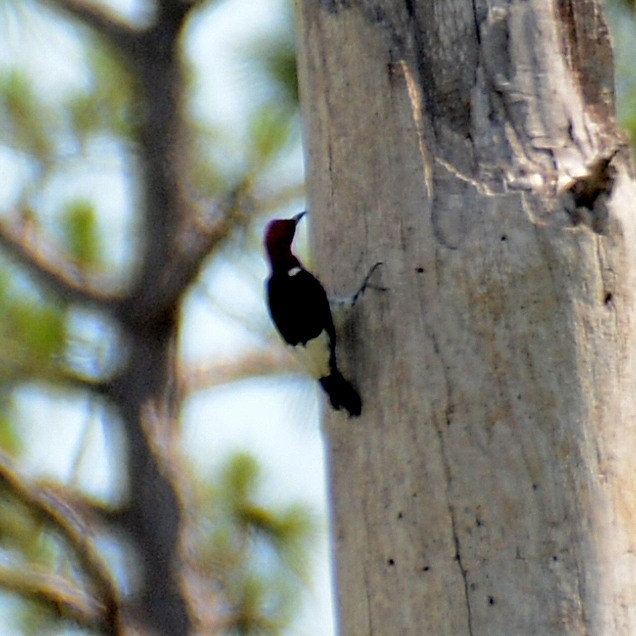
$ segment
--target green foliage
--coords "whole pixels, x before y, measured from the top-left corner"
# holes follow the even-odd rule
[[[286,36],[265,48],[262,59],[263,71],[278,89],[278,95],[283,98],[290,108],[296,109],[299,99],[295,41],[293,39],[293,31],[290,29],[285,32]]]
[[[205,519],[199,526],[201,548],[200,552],[210,571],[214,572],[220,583],[230,610],[228,614],[229,633],[246,634],[277,634],[292,618],[301,587],[294,584],[294,580],[307,582],[305,557],[309,545],[315,535],[315,524],[311,512],[304,506],[295,504],[278,508],[264,503],[259,493],[263,486],[263,479],[259,465],[251,455],[240,453],[231,458],[223,465],[217,478],[212,481],[217,485],[201,488],[199,508],[205,513]]]
[[[312,535],[314,527],[310,512],[304,507],[295,505],[276,510],[258,503],[258,491],[261,485],[260,467],[255,459],[247,454],[237,454],[228,461],[221,473],[219,481],[222,505],[227,511],[229,517],[241,532],[253,532],[270,543],[278,551],[279,555],[290,557],[293,551],[304,544]],[[303,574],[302,564],[288,557],[288,565],[293,566],[297,574]]]
[[[255,74],[268,95],[270,104],[276,104],[278,108],[286,110],[289,116],[293,116],[298,110],[299,98],[295,34],[293,22],[293,8],[292,3],[285,2],[281,4],[282,19],[278,31],[270,37],[252,43],[245,56],[255,68]]]
[[[18,455],[23,450],[23,445],[16,425],[17,417],[12,392],[3,386],[0,390],[0,451],[9,455],[14,456]]]
[[[90,272],[109,260],[108,209],[102,212],[103,192],[78,197],[68,174],[81,177],[99,174],[104,168],[101,147],[115,148],[134,185],[140,114],[138,88],[134,76],[110,48],[83,34],[83,75],[80,87],[44,97],[38,80],[21,69],[0,72],[0,150],[7,148],[36,168],[16,180],[19,192],[0,214],[18,221],[28,239],[52,232],[65,253],[62,258],[73,272]],[[312,513],[301,504],[272,505],[265,499],[261,470],[253,456],[238,455],[230,459],[208,485],[201,486],[198,501],[185,513],[192,515],[195,538],[194,552],[203,576],[214,580],[212,596],[224,615],[225,634],[277,634],[293,620],[304,585],[308,581],[307,554],[316,529]],[[271,187],[267,201],[254,192],[298,135],[298,97],[293,37],[283,31],[260,43],[249,61],[262,80],[263,92],[256,92],[243,129],[249,134],[249,144],[238,144],[235,131],[224,130],[214,122],[191,121],[192,164],[185,187],[206,204],[218,194],[240,188],[250,205],[250,221],[272,211],[285,196],[299,198],[297,182],[289,195]],[[98,368],[97,351],[84,345],[69,305],[54,303],[13,263],[2,262],[0,273],[0,449],[13,453],[18,463],[21,452],[31,441],[17,434],[24,413],[16,413],[13,404],[15,390],[33,383],[59,391],[66,363],[81,358],[76,368]],[[0,485],[0,550],[18,567],[27,563],[75,578],[79,573],[66,571],[69,556],[54,534],[8,491]],[[27,602],[21,634],[53,633],[59,619],[41,605]],[[53,428],[59,447],[69,448]],[[131,251],[139,248],[131,241]]]
[[[29,562],[41,565],[50,564],[55,552],[52,542],[42,532],[42,526],[40,522],[32,517],[28,508],[11,496],[11,493],[0,485],[0,492],[2,496],[0,503],[0,540],[4,548],[9,550],[15,559],[19,562]]]
[[[636,89],[633,89],[629,94],[624,97],[623,106],[623,111],[621,119],[622,123],[632,142],[632,146],[636,146]]]
[[[85,143],[90,137],[100,133],[108,133],[120,139],[134,142],[136,137],[136,125],[134,101],[136,89],[134,79],[118,58],[97,42],[93,42],[87,49],[87,58],[89,90],[76,93],[67,99],[66,106],[73,132],[80,143]]]
[[[607,0],[607,14],[612,31],[615,54],[617,97],[617,109],[620,123],[632,139],[632,144],[636,144],[636,74],[634,62],[634,43],[636,39],[636,6],[633,1],[617,0]]]
[[[0,110],[3,114],[4,124],[0,129],[2,133],[2,141],[12,147],[28,154],[41,163],[49,161],[53,153],[53,145],[50,130],[53,123],[50,106],[39,97],[36,89],[32,82],[22,71],[13,70],[0,75]]]
[[[253,457],[248,454],[241,453],[233,457],[227,464],[222,471],[220,477],[220,485],[230,502],[240,506],[252,497],[258,485],[261,474],[260,467]]]
[[[194,186],[203,197],[212,198],[227,188],[229,178],[238,184],[239,180],[233,170],[228,169],[226,152],[219,152],[224,146],[224,138],[220,131],[211,125],[205,125],[201,122],[193,122],[193,137],[191,150],[194,157],[191,177]]]
[[[68,253],[79,265],[84,267],[98,264],[101,260],[101,242],[97,224],[97,214],[95,208],[91,202],[83,199],[79,199],[70,202],[65,206],[62,216],[62,222]]]
[[[0,544],[3,550],[4,559],[0,571],[0,589],[12,590],[20,579],[27,581],[32,572],[63,571],[68,580],[73,581],[77,575],[72,566],[69,556],[55,536],[48,532],[42,519],[38,517],[30,507],[24,504],[0,478]],[[50,633],[50,626],[55,623],[57,618],[50,607],[38,601],[37,594],[28,595],[18,614],[19,633],[25,636],[37,636],[44,633]]]
[[[262,170],[269,166],[285,147],[289,140],[294,128],[294,121],[290,120],[289,113],[277,107],[268,105],[257,111],[252,118],[250,124],[250,138],[252,142],[250,149],[251,158],[249,163],[258,170]]]
[[[63,353],[65,344],[65,315],[62,309],[51,304],[43,302],[35,296],[28,296],[15,289],[10,283],[6,274],[0,277],[0,379],[12,383],[19,381],[38,379],[52,379],[56,374],[56,359]]]

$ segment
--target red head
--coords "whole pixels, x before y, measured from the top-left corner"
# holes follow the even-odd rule
[[[276,220],[271,221],[267,226],[265,232],[265,246],[273,270],[292,267],[299,264],[298,259],[292,254],[291,247],[295,234],[297,224],[305,214],[304,211],[290,219]]]

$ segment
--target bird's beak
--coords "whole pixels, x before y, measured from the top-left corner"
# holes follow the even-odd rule
[[[305,211],[302,212],[294,216],[293,219],[296,223],[297,224],[307,212]]]

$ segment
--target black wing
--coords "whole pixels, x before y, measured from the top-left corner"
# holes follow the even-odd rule
[[[267,287],[269,310],[273,321],[284,340],[290,345],[305,344],[310,340],[318,336],[323,330],[327,330],[333,347],[335,343],[335,332],[329,303],[326,292],[320,282],[308,271],[301,269],[297,274],[290,275],[286,272],[273,274],[267,281]]]

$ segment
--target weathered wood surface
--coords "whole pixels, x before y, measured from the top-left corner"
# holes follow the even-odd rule
[[[361,419],[326,414],[340,630],[344,636],[447,634],[503,635],[636,634],[636,356],[636,219],[628,156],[614,123],[612,54],[599,3],[594,0],[505,2],[357,0],[302,0],[298,3],[301,89],[306,128],[307,172],[316,259],[325,285],[337,295],[352,290],[375,261],[384,261],[381,279],[389,292],[369,292],[356,310],[340,354],[365,400]]]

